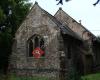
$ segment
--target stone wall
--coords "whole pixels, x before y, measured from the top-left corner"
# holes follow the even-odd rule
[[[29,73],[30,75],[37,76],[46,76],[59,77],[59,71],[60,65],[59,54],[60,54],[58,50],[59,43],[58,39],[60,31],[56,24],[44,13],[38,5],[34,5],[28,16],[27,16],[25,20],[19,28],[16,33],[14,45],[14,47],[12,51],[11,59],[10,63],[11,67],[11,69],[15,69],[13,70],[17,73],[15,74],[25,75]],[[44,39],[45,51],[45,55],[42,59],[42,57],[38,59],[34,58],[36,57],[30,57],[26,55],[28,54],[27,49],[28,49],[27,44],[28,39],[34,35],[36,34],[42,36]],[[37,69],[45,69],[43,70],[47,69],[49,70],[53,69],[55,71],[47,72],[49,71],[45,71],[39,72],[35,70],[39,70]],[[56,78],[55,80],[57,80]]]

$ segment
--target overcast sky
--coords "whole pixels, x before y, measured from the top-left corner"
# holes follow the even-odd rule
[[[59,8],[60,7],[62,7],[63,10],[73,18],[77,21],[79,22],[79,20],[83,21],[81,22],[83,26],[84,26],[94,34],[97,36],[98,35],[100,35],[100,1],[99,4],[97,4],[95,8],[92,4],[96,2],[98,0],[72,0],[66,3],[65,0],[63,0],[64,2],[64,4],[62,5],[56,5],[58,2],[55,0],[31,0],[31,1],[34,5],[35,1],[37,1],[40,6],[51,14],[54,15]]]

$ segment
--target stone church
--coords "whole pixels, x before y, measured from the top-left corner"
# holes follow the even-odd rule
[[[95,35],[94,35],[81,24],[76,21],[66,13],[60,8],[59,9],[54,16],[53,16],[39,6],[37,2],[36,2],[25,19],[20,26],[15,35],[14,41],[12,49],[12,54],[10,57],[10,71],[13,72],[14,72],[19,75],[25,75],[27,74],[33,76],[40,76],[54,78],[54,80],[65,80],[66,77],[70,76],[70,74],[76,72],[79,74],[86,74],[91,73],[99,69],[95,68],[94,67],[94,66],[100,63],[99,61],[100,51],[98,47],[97,46],[100,42],[96,37]],[[40,58],[36,59],[32,53],[35,48],[39,47],[44,53],[44,54],[40,56]]]

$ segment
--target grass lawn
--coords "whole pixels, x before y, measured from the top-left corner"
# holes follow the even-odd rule
[[[56,80],[53,78],[49,78],[45,76],[43,77],[31,77],[21,76],[19,77],[14,75],[10,75],[6,77],[4,75],[0,75],[0,80]],[[100,73],[95,73],[97,74],[91,74],[84,76],[81,77],[81,80],[100,80]]]
[[[100,73],[95,73],[97,74],[93,74],[87,75],[82,77],[82,80],[100,80]]]
[[[0,80],[56,80],[54,78],[42,77],[32,77],[20,76],[10,75],[4,76],[6,75],[0,75]]]
[[[43,77],[13,77],[15,76],[11,77],[7,80],[50,80],[50,79]]]
[[[49,78],[45,76],[44,77],[40,76],[42,77],[30,77],[22,76],[18,77],[20,76],[11,75],[10,77],[9,75],[7,80],[56,80],[53,78]]]

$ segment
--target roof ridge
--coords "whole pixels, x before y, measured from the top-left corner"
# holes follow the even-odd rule
[[[56,16],[56,15],[59,11],[63,11],[65,15],[66,15],[76,22],[78,24],[84,29],[88,32],[94,37],[92,38],[97,38],[94,34],[83,25],[79,23],[73,18],[63,10],[59,8],[59,9],[55,14],[54,16]]]
[[[79,36],[73,31],[68,27],[64,27],[68,25],[63,25],[60,21],[59,22],[57,18],[49,13],[45,10],[39,6],[42,11],[46,14],[47,14],[50,19],[61,29],[63,28],[64,29],[68,30],[68,31],[72,33],[68,35],[70,35],[79,39],[80,40],[81,40],[83,39]],[[59,7],[59,9],[60,9],[60,8]],[[68,29],[66,29],[66,28],[67,28]]]

